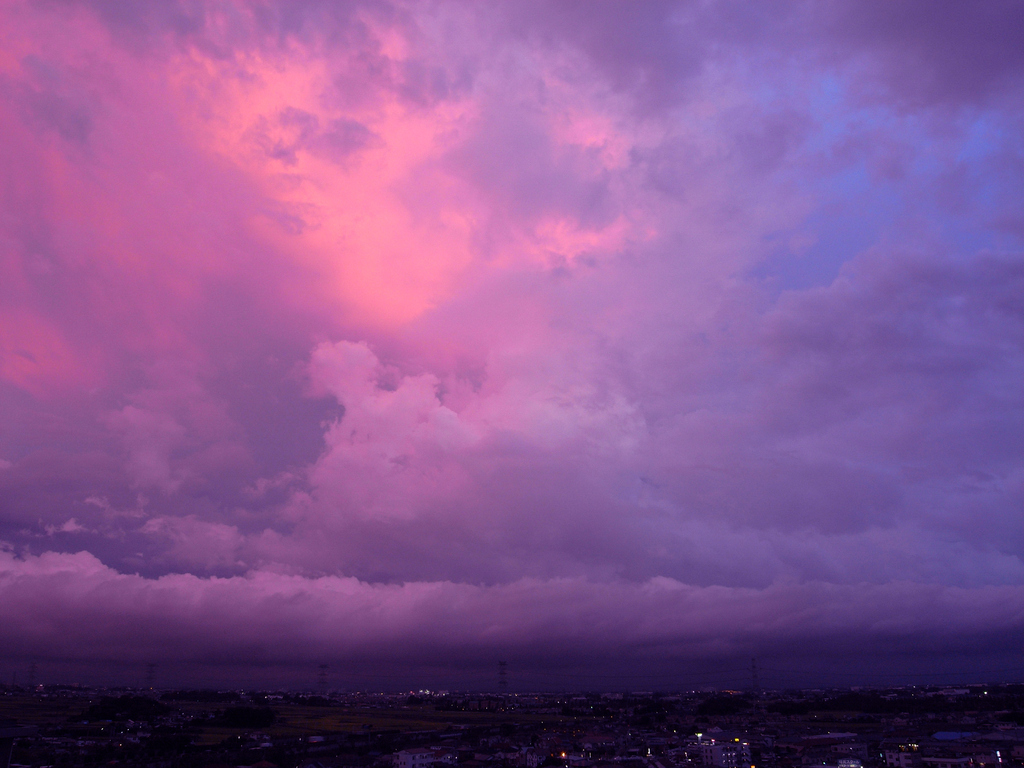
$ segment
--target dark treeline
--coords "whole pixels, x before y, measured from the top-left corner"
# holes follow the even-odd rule
[[[171,711],[170,707],[149,697],[130,695],[123,695],[119,697],[104,697],[98,702],[89,706],[84,714],[84,718],[90,721],[108,720],[115,721],[146,721],[165,715]]]
[[[242,701],[241,695],[237,692],[233,691],[190,690],[165,691],[160,698],[166,701],[195,702],[202,703],[230,703]]]

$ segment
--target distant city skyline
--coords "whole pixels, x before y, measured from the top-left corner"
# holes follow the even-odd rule
[[[1020,2],[783,2],[449,1],[17,2],[0,9],[0,676],[25,683],[32,663],[41,682],[275,687],[497,686],[503,660],[508,688],[598,689],[752,685],[751,658],[763,687],[1022,680],[1024,663],[1024,7]]]

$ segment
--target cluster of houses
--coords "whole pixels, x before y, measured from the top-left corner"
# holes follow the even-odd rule
[[[86,690],[33,693],[0,691],[27,707],[51,700],[54,711],[82,713],[31,729],[0,733],[0,764],[15,737],[20,745],[14,763],[92,768],[115,764],[125,768],[237,768],[243,766],[294,768],[1024,768],[1024,685],[941,690],[742,692],[536,694],[356,693],[314,697],[273,693],[184,699],[176,693],[156,714],[141,711],[158,707],[152,700],[129,694],[114,699]],[[248,715],[245,728],[227,716],[233,709]],[[113,715],[102,708],[103,701],[118,705]]]
[[[789,730],[783,725],[724,729],[718,725],[693,734],[669,724],[658,729],[642,730],[623,725],[604,731],[580,732],[571,728],[528,731],[522,739],[496,738],[475,743],[450,743],[410,747],[394,752],[388,759],[395,768],[609,768],[1024,768],[1024,728],[1002,726],[976,731],[940,731],[925,727],[919,729],[861,728],[855,731],[808,732],[808,723],[801,722]]]

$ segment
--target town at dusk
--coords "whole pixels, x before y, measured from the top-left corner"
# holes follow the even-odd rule
[[[968,0],[408,0],[12,0],[0,4],[0,763],[30,766],[216,766],[460,768],[1001,768],[1024,764],[1024,1]]]

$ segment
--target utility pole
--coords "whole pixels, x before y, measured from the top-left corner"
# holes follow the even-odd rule
[[[156,665],[157,666],[155,662],[149,662],[146,666],[146,673],[144,686],[146,690],[152,691],[154,688]]]
[[[755,696],[760,694],[760,690],[756,657],[751,659],[751,669],[752,691]]]

